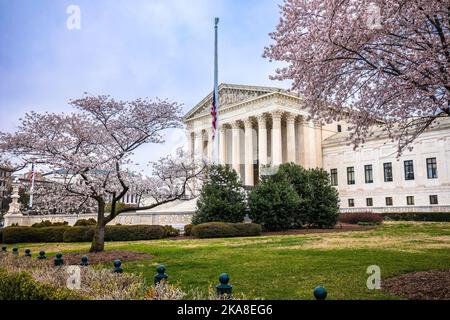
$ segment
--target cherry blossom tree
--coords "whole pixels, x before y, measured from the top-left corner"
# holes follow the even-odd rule
[[[53,181],[51,189],[45,188],[36,191],[42,201],[56,205],[63,202],[80,205],[93,200],[97,207],[97,224],[90,252],[104,251],[105,226],[121,213],[125,211],[150,209],[159,205],[180,199],[188,192],[195,178],[200,177],[204,169],[204,164],[195,161],[181,149],[175,154],[163,158],[152,165],[153,175],[142,180],[145,191],[153,200],[150,205],[137,208],[118,208],[117,204],[136,182],[137,175],[133,170],[133,152],[141,146],[148,143],[163,143],[163,130],[180,127],[180,104],[158,99],[154,100],[142,99],[131,101],[118,101],[108,96],[87,96],[69,102],[76,110],[70,114],[40,113],[31,112],[23,118],[17,131],[13,133],[0,133],[0,151],[3,162],[21,168],[32,162],[38,163],[61,173],[60,178]],[[107,215],[105,208],[107,202],[110,202],[111,210]]]
[[[284,62],[286,66],[277,70],[272,79],[292,80],[292,89],[304,95],[305,105],[309,107],[314,118],[328,121],[345,119],[351,123],[351,137],[355,146],[362,144],[371,133],[370,126],[381,122],[392,139],[397,140],[399,154],[407,147],[425,130],[436,123],[439,117],[450,116],[450,82],[449,78],[450,64],[450,3],[445,0],[285,0],[281,8],[281,17],[275,32],[270,34],[275,43],[265,48],[264,56],[269,59]]]

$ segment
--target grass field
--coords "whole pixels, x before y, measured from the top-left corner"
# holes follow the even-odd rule
[[[380,290],[367,290],[366,285],[367,276],[366,269],[369,265],[379,265],[383,278],[411,272],[435,269],[450,269],[450,223],[388,222],[378,228],[365,231],[352,232],[241,238],[198,240],[167,240],[106,243],[107,250],[128,250],[144,252],[154,255],[153,259],[124,263],[123,267],[128,272],[142,273],[150,284],[155,273],[155,266],[161,263],[166,265],[171,282],[178,282],[185,290],[198,288],[206,292],[209,286],[216,285],[218,276],[221,272],[229,272],[235,293],[243,294],[246,298],[281,299],[312,299],[312,289],[319,284],[324,285],[328,290],[328,299],[399,299]],[[50,253],[88,250],[90,244],[19,244],[20,249],[31,248],[35,254],[42,248]]]

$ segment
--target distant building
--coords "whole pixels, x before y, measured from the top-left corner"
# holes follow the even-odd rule
[[[350,143],[349,125],[344,121],[325,124],[310,120],[310,115],[307,108],[302,107],[302,99],[296,95],[278,88],[225,84],[220,84],[219,89],[219,126],[217,134],[219,138],[219,161],[223,164],[228,164],[236,170],[245,186],[255,186],[267,165],[273,168],[283,163],[293,162],[307,168],[323,168],[329,173],[332,185],[338,189],[340,196],[340,206],[342,211],[369,210],[379,212],[391,212],[450,211],[450,117],[442,117],[437,124],[423,132],[414,142],[412,151],[405,151],[401,157],[397,160],[396,143],[391,141],[380,125],[372,128],[372,134],[367,140],[363,147],[354,150]],[[210,108],[213,97],[212,92],[185,115],[184,120],[189,148],[193,155],[211,159],[213,151]]]

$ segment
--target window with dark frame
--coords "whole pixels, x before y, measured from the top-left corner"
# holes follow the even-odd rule
[[[389,163],[385,163],[383,164],[384,174],[384,181],[387,182],[391,182],[393,181],[393,177],[392,164],[390,161]]]
[[[428,179],[434,179],[438,178],[437,173],[437,163],[436,158],[428,158],[426,159],[427,171],[427,175]]]
[[[437,205],[438,203],[438,196],[436,195],[430,195],[429,197],[430,201],[430,205]]]
[[[355,184],[355,174],[354,167],[347,167],[347,181],[348,185],[352,185]]]
[[[354,207],[355,203],[354,205],[354,199],[350,198],[349,200],[348,198],[348,206],[350,207]]]
[[[393,198],[391,197],[387,197],[385,198],[386,206],[393,206]]]
[[[404,166],[405,180],[414,180],[414,171],[413,160],[407,160],[405,161],[404,162]]]
[[[414,205],[414,196],[408,196],[406,197],[407,203],[407,205]]]
[[[365,183],[373,183],[373,170],[372,165],[366,165],[364,166],[365,178]]]
[[[332,186],[338,186],[338,178],[337,169],[331,169],[330,172],[330,181]]]
[[[366,198],[366,206],[371,207],[373,206],[373,198]]]

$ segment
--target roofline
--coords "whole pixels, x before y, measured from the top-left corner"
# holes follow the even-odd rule
[[[282,92],[287,90],[277,87],[264,86],[246,85],[238,84],[224,83],[220,83],[218,87],[218,90],[229,88],[244,89],[257,91],[260,90],[264,91],[268,91],[268,93],[275,92]],[[184,121],[191,115],[201,107],[207,101],[212,98],[213,92],[214,91],[210,91],[205,97],[190,110],[182,117],[183,122]]]

